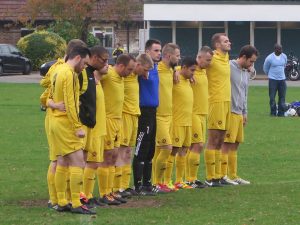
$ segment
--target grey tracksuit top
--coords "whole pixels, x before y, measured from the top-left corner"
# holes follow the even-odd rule
[[[242,69],[238,64],[236,60],[230,60],[230,67],[231,73],[230,71],[231,81],[231,112],[237,114],[247,114],[247,104],[248,86],[250,74],[247,69]]]

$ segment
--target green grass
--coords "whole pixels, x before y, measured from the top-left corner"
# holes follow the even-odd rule
[[[300,168],[299,131],[300,118],[277,118],[269,117],[268,96],[267,87],[250,87],[249,93],[249,122],[245,132],[245,143],[240,146],[239,155],[239,172],[240,176],[250,180],[252,184],[248,186],[244,186],[197,190],[186,190],[171,194],[135,200],[131,207],[125,208],[103,208],[97,209],[97,216],[83,216],[67,214],[59,214],[46,208],[47,196],[46,174],[48,163],[48,154],[47,145],[44,133],[44,113],[40,112],[38,99],[41,89],[37,84],[0,84],[0,121],[1,133],[0,140],[1,146],[0,171],[0,224],[28,224],[119,224],[222,224],[239,225],[284,224],[299,224],[300,218],[300,179],[299,174]],[[287,102],[299,99],[299,93],[298,88],[288,88]],[[202,156],[200,175],[203,181],[204,175],[203,158]]]

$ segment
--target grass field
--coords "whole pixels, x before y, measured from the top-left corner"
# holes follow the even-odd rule
[[[10,225],[17,224],[83,224],[127,224],[201,224],[259,225],[266,224],[272,225],[295,224],[300,224],[300,153],[298,128],[300,123],[300,118],[277,118],[269,117],[268,98],[267,87],[250,87],[249,96],[249,123],[246,129],[245,143],[241,145],[239,155],[239,176],[250,180],[253,184],[246,186],[215,188],[208,188],[201,190],[186,190],[171,194],[148,198],[132,199],[130,203],[121,208],[111,207],[97,209],[97,216],[86,216],[67,214],[59,214],[46,208],[47,198],[46,174],[48,163],[47,145],[44,133],[44,113],[40,111],[38,97],[41,91],[37,84],[0,84],[0,122],[1,132],[0,141],[1,145],[0,172],[0,224]],[[288,88],[287,101],[300,100],[300,93],[299,88]],[[203,158],[202,156],[200,178],[204,178]]]

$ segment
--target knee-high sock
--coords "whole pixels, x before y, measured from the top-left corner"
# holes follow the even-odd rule
[[[83,180],[83,191],[88,199],[92,198],[93,196],[93,192],[95,183],[95,179],[96,169],[91,168],[87,167],[84,169]]]
[[[63,167],[59,165],[57,165],[55,176],[55,184],[57,195],[58,203],[60,206],[64,206],[68,204],[68,200],[66,199],[66,195],[67,183],[69,167]]]
[[[189,155],[187,160],[188,164],[189,165],[185,166],[189,168],[189,178],[187,180],[191,182],[197,180],[198,169],[200,164],[200,154],[196,152],[190,151]]]
[[[176,157],[170,154],[166,163],[166,169],[164,175],[164,183],[167,184],[172,181],[172,177],[173,167],[175,158]]]
[[[151,186],[152,166],[152,162],[147,160],[145,162],[144,160],[143,176],[143,186]]]
[[[79,167],[69,167],[70,171],[70,184],[72,203],[72,207],[74,208],[78,207],[82,205],[80,201],[80,193],[82,189],[83,179],[83,168]]]
[[[125,190],[125,189],[129,188],[131,176],[131,170],[132,172],[131,165],[129,164],[125,164],[127,165],[122,166],[122,179],[121,188]]]
[[[115,166],[110,166],[109,169],[108,184],[108,188],[110,194],[113,190],[114,183],[115,173]]]
[[[190,179],[190,175],[189,160],[188,162],[189,158],[190,151],[188,148],[186,155],[185,170],[185,171],[184,175],[186,180],[189,181]]]
[[[228,175],[230,179],[234,179],[238,177],[237,174],[237,151],[231,151],[233,150],[229,151],[228,158]]]
[[[122,179],[122,167],[115,167],[115,175],[113,185],[113,191],[115,192],[120,190],[121,189]]]
[[[107,167],[98,167],[97,169],[98,185],[100,197],[104,197],[102,196],[109,194],[110,192],[108,188],[109,171],[109,168]]]
[[[221,177],[227,176],[228,166],[228,153],[226,153],[222,152],[221,157]]]
[[[69,203],[70,202],[71,202],[72,199],[71,198],[70,181],[70,172],[68,169],[67,182],[66,197]]]
[[[47,174],[47,181],[49,194],[49,198],[52,205],[54,205],[58,203],[57,196],[57,194],[55,186],[55,173],[52,173],[52,165],[53,167],[52,163],[50,163]]]
[[[177,154],[176,159],[176,183],[183,182],[185,169],[186,155],[185,156],[181,156]]]
[[[138,190],[142,185],[143,174],[144,166],[144,162],[139,160],[136,156],[134,156],[132,166],[133,164],[133,169],[134,185],[135,189]]]
[[[214,179],[215,177],[215,150],[207,149],[205,149],[204,154],[206,169],[206,179],[209,180]]]
[[[156,177],[156,161],[159,154],[161,150],[156,145],[155,150],[155,151],[152,161],[152,182],[153,184],[157,184]]]
[[[165,149],[161,149],[159,154],[156,160],[156,166],[155,170],[156,176],[156,182],[160,184],[164,183],[163,182],[163,179],[164,173],[166,169],[166,166],[168,158],[171,153],[171,150]]]
[[[221,177],[221,154],[222,156],[221,150],[216,150],[215,153],[215,177],[216,179],[220,179]]]

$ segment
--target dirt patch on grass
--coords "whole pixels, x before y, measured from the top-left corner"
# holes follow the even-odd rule
[[[48,201],[44,199],[36,199],[32,200],[25,200],[19,201],[19,203],[21,206],[22,207],[28,208],[31,207],[47,207],[47,203]]]

